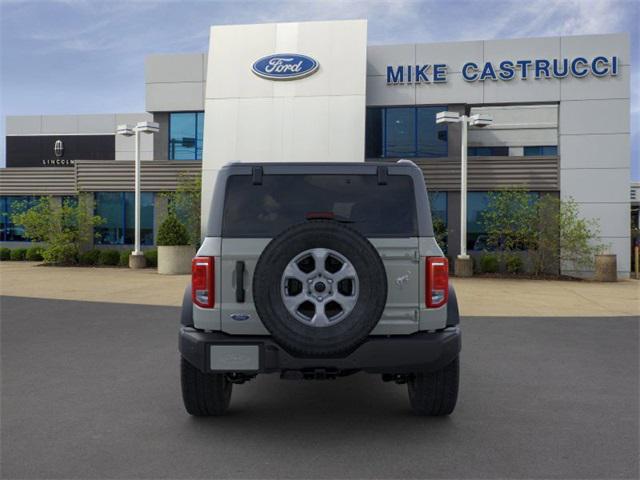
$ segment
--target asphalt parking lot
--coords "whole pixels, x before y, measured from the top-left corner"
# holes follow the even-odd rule
[[[178,308],[4,297],[1,304],[2,442],[2,478],[17,478],[515,478],[638,478],[639,380],[639,318],[464,318],[460,401],[453,417],[440,419],[419,418],[410,414],[405,386],[382,383],[378,377],[359,375],[332,381],[297,382],[266,375],[235,389],[228,417],[194,420],[182,409],[179,386],[177,344]]]

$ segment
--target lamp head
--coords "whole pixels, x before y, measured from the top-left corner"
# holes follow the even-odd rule
[[[133,127],[127,124],[120,124],[122,125],[118,125],[116,130],[116,134],[126,136],[126,137],[133,136],[134,132]]]
[[[436,124],[447,123],[456,123],[460,121],[460,114],[457,112],[443,111],[436,114]]]
[[[145,121],[143,122],[139,122],[137,123],[135,128],[138,132],[147,133],[157,133],[159,130],[159,124],[156,122],[151,122]]]
[[[493,120],[491,116],[484,114],[474,114],[476,115],[472,115],[469,119],[470,121],[470,125],[477,127],[484,127],[490,125],[491,125]]]

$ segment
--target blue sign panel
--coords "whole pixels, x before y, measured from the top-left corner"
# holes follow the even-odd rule
[[[482,64],[471,62],[464,63],[462,67],[462,77],[466,82],[487,81],[502,81],[536,79],[563,78],[570,76],[577,78],[583,78],[590,75],[596,77],[617,76],[619,71],[619,56],[596,56],[592,58],[580,57],[556,59],[532,59],[504,60],[500,62],[486,62]],[[419,64],[415,65],[387,65],[387,84],[419,84],[442,83],[447,82],[447,72],[448,66],[444,64]]]
[[[293,80],[306,77],[314,73],[318,69],[319,65],[317,61],[312,58],[305,55],[297,54],[285,54],[276,54],[263,57],[259,59],[253,64],[252,69],[253,73],[265,79],[278,80]]]

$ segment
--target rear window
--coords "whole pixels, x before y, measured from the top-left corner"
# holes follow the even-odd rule
[[[306,221],[311,217],[330,217],[351,227],[368,237],[406,237],[417,236],[417,225],[415,201],[412,178],[406,175],[388,175],[386,185],[378,185],[377,175],[267,175],[263,176],[261,185],[253,185],[251,175],[231,175],[227,182],[222,231],[224,237],[274,237],[288,227]]]

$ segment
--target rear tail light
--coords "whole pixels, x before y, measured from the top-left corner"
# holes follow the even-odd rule
[[[215,299],[214,288],[214,257],[195,257],[192,261],[192,302],[202,308],[213,308]]]
[[[446,304],[448,299],[448,260],[444,257],[428,257],[426,260],[426,304],[428,308],[436,308]]]

